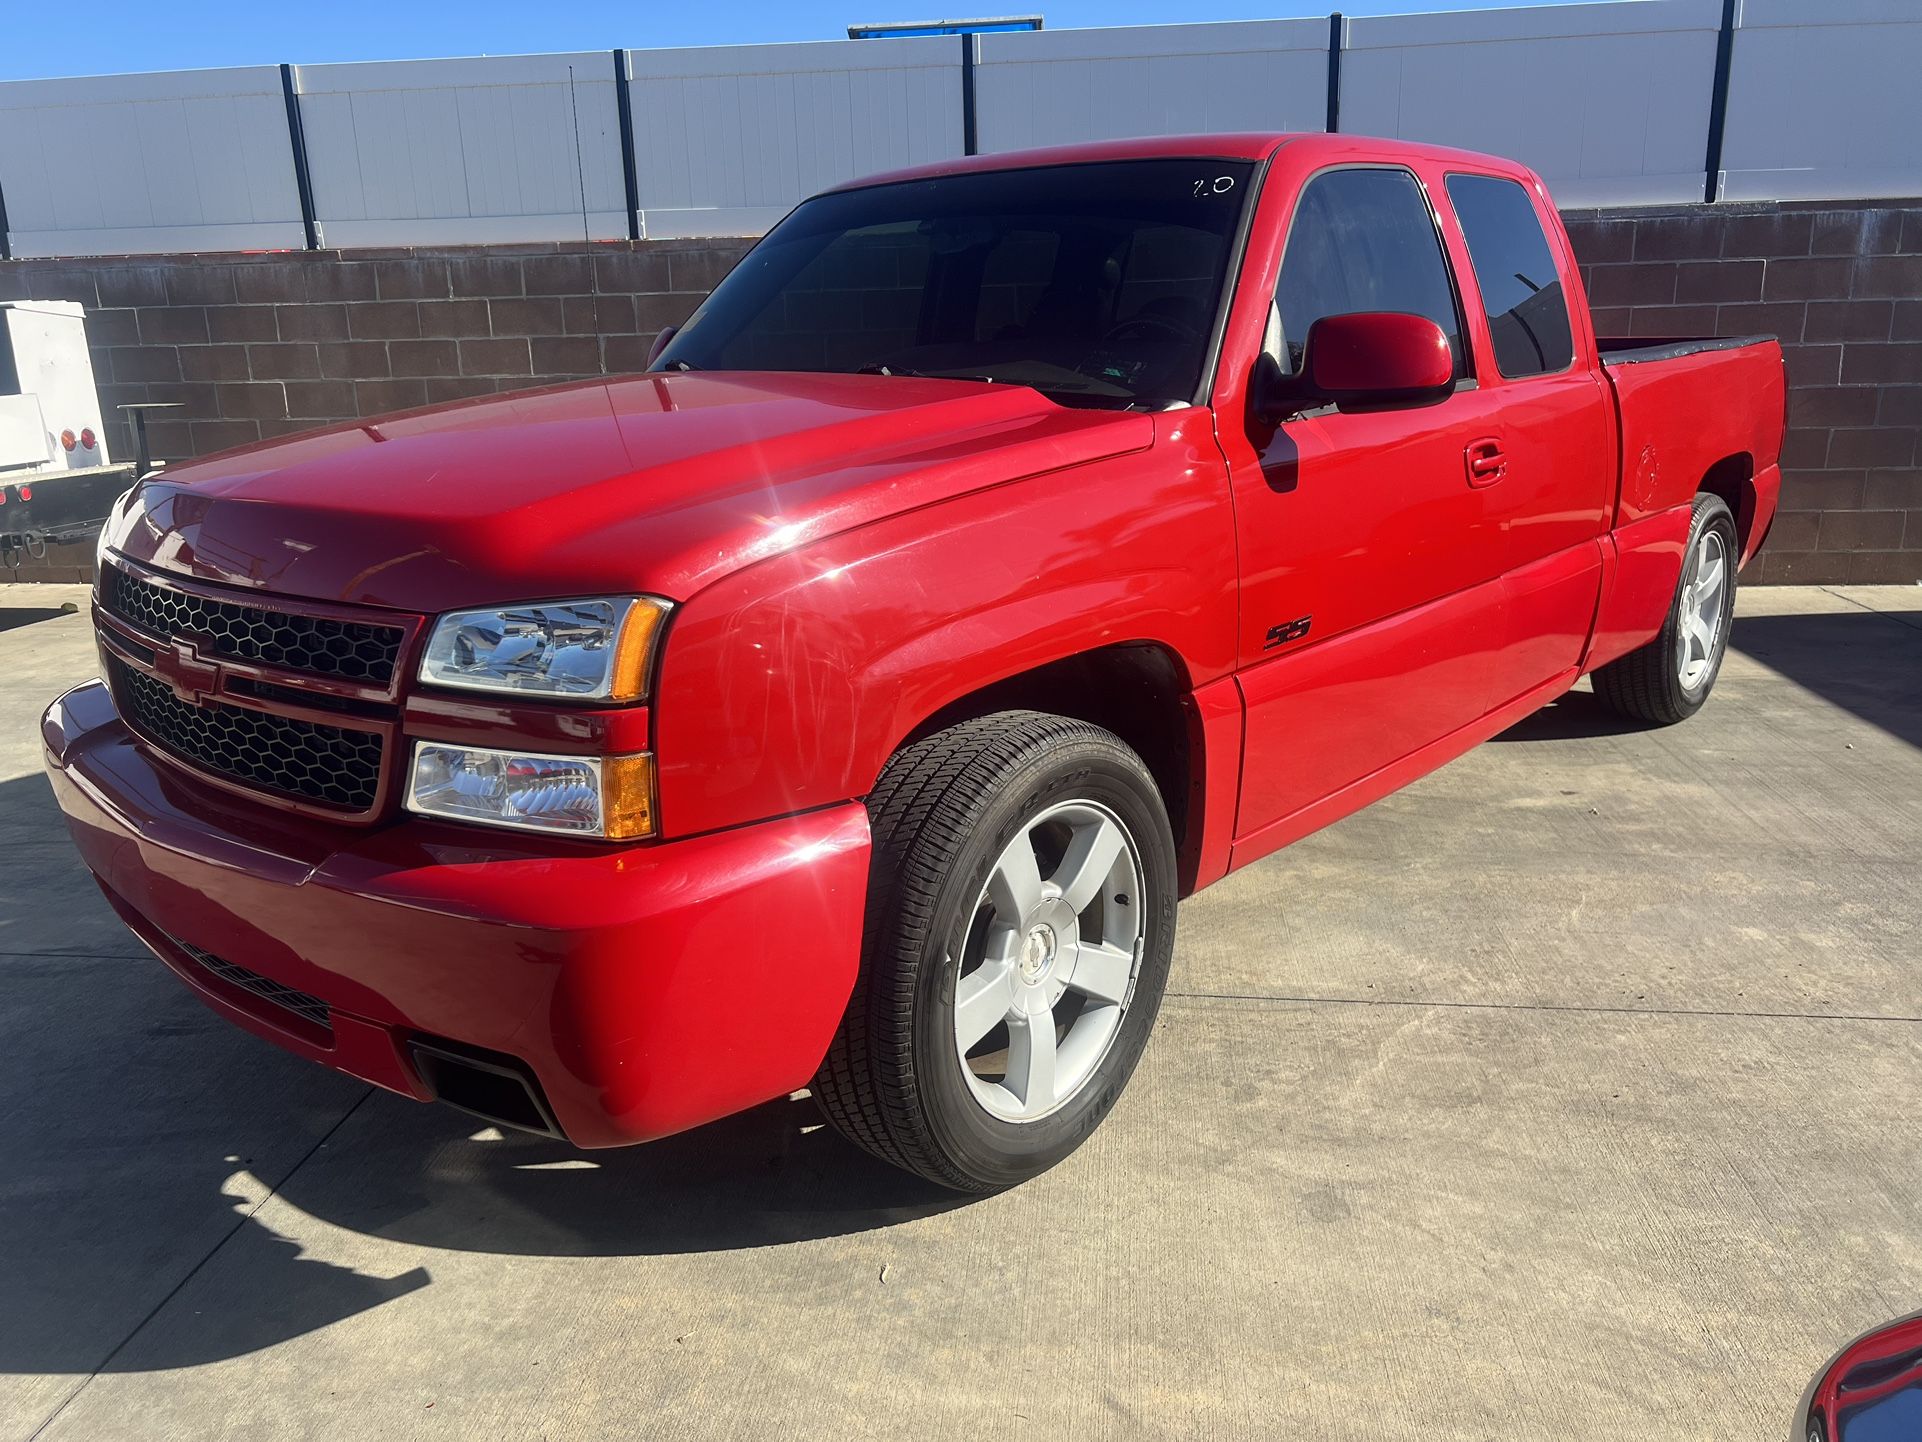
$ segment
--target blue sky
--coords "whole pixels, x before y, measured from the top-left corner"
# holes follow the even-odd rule
[[[325,0],[295,5],[283,0],[89,0],[83,4],[28,0],[0,0],[0,80],[261,63],[340,61],[843,38],[848,23],[919,20],[941,15],[1043,14],[1049,28],[1322,15],[1335,8],[1352,15],[1491,8],[1491,0],[1344,0],[1338,4],[1290,0],[1046,0],[1036,5],[990,0],[618,0]]]

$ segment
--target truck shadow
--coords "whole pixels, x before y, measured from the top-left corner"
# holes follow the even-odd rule
[[[646,1256],[772,1246],[873,1230],[943,1212],[968,1200],[874,1160],[832,1132],[806,1097],[775,1102],[648,1145],[590,1152],[544,1137],[499,1129],[451,1110],[376,1093],[352,1135],[352,1164],[302,1168],[280,1190],[285,1202],[336,1226],[416,1246],[534,1256]]]
[[[1645,723],[1624,717],[1606,707],[1583,683],[1492,738],[1490,742],[1548,742],[1631,734],[1649,729]]]
[[[55,619],[73,612],[59,608],[10,606],[0,606],[0,633],[47,620]],[[0,581],[7,578],[1,573]]]
[[[1737,616],[1729,647],[1769,670],[1910,745],[1922,748],[1922,611],[1884,612],[1853,610],[1815,613]],[[1628,734],[1649,729],[1645,724],[1620,716],[1602,704],[1585,683],[1491,739],[1497,742],[1574,740]]]
[[[8,1163],[0,1191],[0,1373],[43,1376],[168,1370],[250,1355],[434,1287],[436,1250],[526,1256],[635,1258],[761,1247],[870,1231],[948,1210],[964,1200],[876,1162],[823,1126],[811,1100],[784,1100],[650,1146],[589,1154],[543,1137],[499,1132],[464,1114],[383,1094],[275,1050],[210,1014],[117,925],[78,863],[43,779],[33,774],[0,781],[5,853],[33,857],[32,878],[0,889],[0,1150]]]

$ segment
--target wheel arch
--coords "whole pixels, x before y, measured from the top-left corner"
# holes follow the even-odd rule
[[[953,698],[915,724],[889,750],[889,755],[929,734],[998,710],[1034,710],[1083,720],[1112,732],[1139,755],[1157,783],[1175,840],[1184,896],[1194,889],[1200,849],[1208,758],[1187,667],[1175,650],[1160,642],[1136,641],[1107,645],[1063,656],[1007,676]]]
[[[1726,456],[1711,465],[1697,486],[1697,493],[1712,494],[1723,500],[1734,517],[1738,543],[1738,557],[1751,555],[1750,540],[1758,509],[1758,494],[1755,482],[1755,465],[1753,456],[1745,451]]]

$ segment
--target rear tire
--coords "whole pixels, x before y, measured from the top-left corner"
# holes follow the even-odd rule
[[[1625,716],[1657,725],[1675,724],[1695,714],[1705,703],[1719,674],[1733,617],[1739,547],[1733,516],[1723,499],[1704,492],[1695,497],[1681,576],[1661,632],[1652,641],[1593,672],[1594,693],[1607,706]]]
[[[869,799],[872,858],[861,973],[839,1030],[813,1084],[829,1123],[875,1156],[952,1189],[979,1193],[1010,1187],[1048,1169],[1078,1147],[1112,1108],[1146,1045],[1165,985],[1173,946],[1177,892],[1175,848],[1162,799],[1145,765],[1119,738],[1091,724],[1041,713],[1009,711],[962,723],[907,746],[888,764]]]

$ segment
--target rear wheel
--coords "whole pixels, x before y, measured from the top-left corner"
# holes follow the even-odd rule
[[[1655,639],[1593,673],[1595,694],[1612,709],[1633,718],[1657,724],[1672,724],[1691,717],[1705,703],[1718,675],[1724,657],[1733,616],[1739,548],[1733,516],[1721,498],[1705,493],[1696,496],[1681,577],[1662,631]]]
[[[905,748],[888,766],[869,801],[874,851],[861,978],[814,1087],[823,1111],[839,1131],[883,1159],[957,1190],[990,1191],[1015,1184],[1057,1163],[1084,1140],[1115,1103],[1145,1045],[1163,992],[1173,943],[1176,898],[1175,849],[1160,795],[1142,761],[1113,734],[1082,722],[1031,712],[1002,712],[955,726]]]

